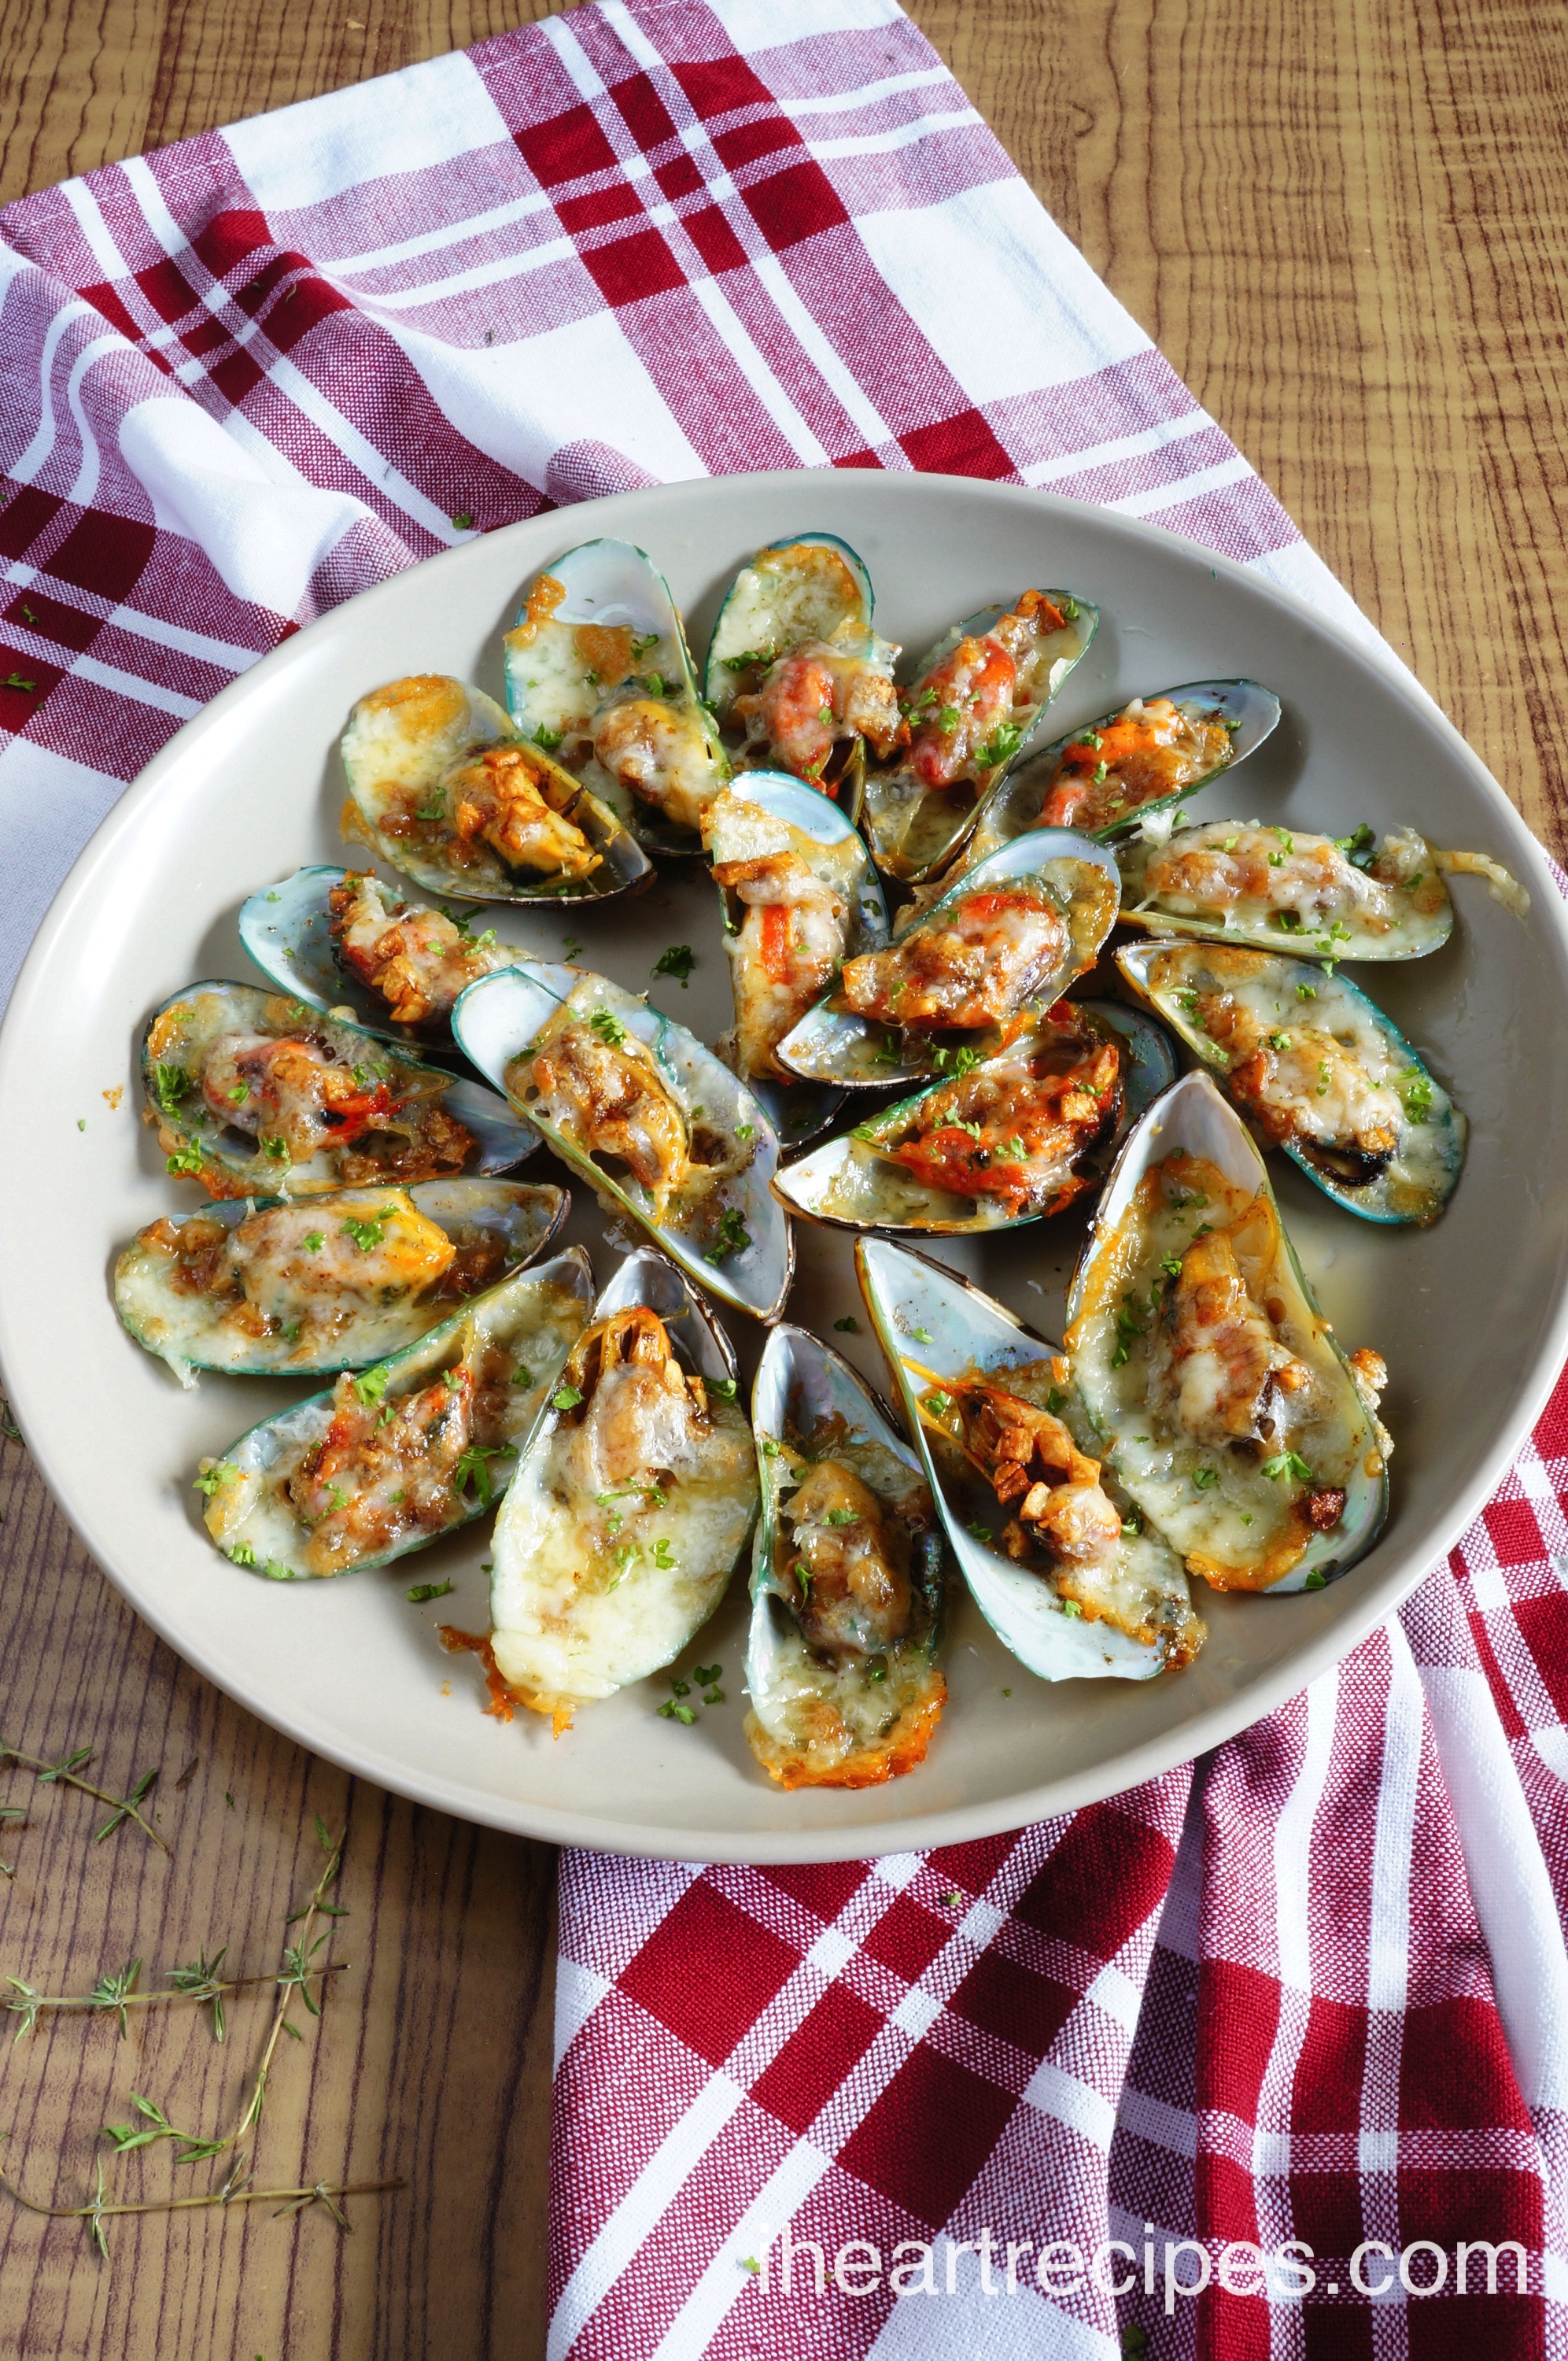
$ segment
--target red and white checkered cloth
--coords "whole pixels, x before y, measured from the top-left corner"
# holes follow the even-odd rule
[[[1097,1807],[973,1847],[862,1865],[745,1871],[568,1857],[563,1870],[550,2352],[563,2361],[957,2361],[985,2354],[1223,2359],[1568,2354],[1568,1391],[1480,1521],[1397,1621],[1193,1773],[1173,1773]],[[809,465],[939,468],[1049,487],[1166,522],[1359,620],[1291,522],[1120,309],[1058,236],[924,40],[888,0],[609,0],[454,56],[40,192],[0,213],[0,912],[1,986],[78,846],[140,764],[224,683],[307,619],[441,545],[546,505],[705,471]],[[1455,2293],[1458,2241],[1518,2239],[1527,2257],[1526,2293]],[[1274,2270],[1266,2289],[1232,2241],[1311,2248],[1314,2285]],[[830,2268],[818,2293],[809,2244],[783,2287],[779,2234],[816,2243]],[[1376,2256],[1360,2293],[1351,2257],[1369,2239],[1396,2252],[1419,2294]],[[1166,2299],[1166,2249],[1201,2294]]]

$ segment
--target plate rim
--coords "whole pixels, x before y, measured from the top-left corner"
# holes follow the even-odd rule
[[[12,1336],[4,1286],[0,1286],[0,1375],[33,1464],[99,1572],[182,1661],[260,1721],[347,1771],[409,1799],[514,1835],[637,1858],[762,1865],[861,1860],[987,1838],[1124,1794],[1239,1734],[1332,1668],[1398,1609],[1473,1524],[1540,1418],[1568,1354],[1568,1258],[1562,1259],[1554,1303],[1495,1444],[1431,1533],[1431,1554],[1388,1569],[1353,1601],[1231,1699],[1206,1705],[1156,1737],[1005,1797],[946,1806],[887,1821],[797,1830],[658,1829],[521,1799],[514,1803],[434,1773],[417,1777],[374,1744],[350,1742],[269,1701],[264,1708],[144,1598],[116,1564],[112,1538],[71,1501],[67,1471],[31,1439],[32,1384],[24,1340]],[[29,1008],[82,897],[173,771],[258,693],[269,694],[331,633],[405,592],[409,576],[465,567],[477,546],[536,535],[545,515],[613,527],[623,509],[663,497],[674,506],[706,487],[776,491],[787,482],[821,494],[824,469],[783,469],[678,480],[544,511],[443,551],[354,595],[271,648],[186,721],[116,798],[60,882],[26,955],[0,1027],[0,1106],[22,1082]],[[1080,528],[1087,520],[1114,541],[1180,550],[1334,642],[1445,740],[1502,832],[1568,977],[1568,908],[1546,850],[1449,717],[1379,635],[1366,637],[1299,591],[1212,547],[1152,522],[1038,489],[952,475],[889,478],[907,498],[914,482],[960,494],[978,508],[1028,506],[1047,530],[1053,519]]]

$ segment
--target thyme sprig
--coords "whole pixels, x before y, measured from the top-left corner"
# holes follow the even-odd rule
[[[223,1993],[268,1983],[278,1992],[271,2020],[243,2108],[231,2129],[215,2138],[203,2138],[178,2127],[157,2103],[140,2092],[129,2094],[137,2120],[102,2128],[116,2155],[167,2140],[177,2143],[176,2164],[191,2164],[235,2153],[222,2186],[204,2195],[131,2203],[115,2201],[105,2187],[102,2159],[95,2162],[93,2194],[80,2204],[45,2204],[0,2174],[0,2191],[28,2212],[47,2218],[83,2220],[96,2251],[108,2259],[104,2223],[114,2217],[273,2201],[281,2215],[323,2203],[345,2232],[350,2225],[335,2199],[400,2189],[402,2179],[352,2184],[316,2183],[261,2191],[249,2188],[250,2169],[241,2150],[260,2123],[278,2042],[283,2034],[303,2037],[288,2015],[296,1992],[309,2015],[321,2015],[320,1982],[346,1963],[318,1960],[333,1930],[317,1931],[318,1922],[347,1914],[328,1897],[341,1870],[344,1838],[334,1838],[319,1813],[314,1827],[326,1861],[306,1902],[284,1921],[299,1934],[283,1948],[280,1968],[269,1975],[225,1979],[220,1973],[225,1952],[209,1960],[203,1949],[193,1961],[170,1972],[168,1988],[145,1992],[136,1989],[143,1962],[137,1957],[120,1971],[104,1973],[89,1995],[43,1996],[17,1977],[5,1979],[17,1996],[4,2004],[23,2018],[16,2038],[32,2031],[43,2010],[101,2009],[115,2013],[124,2035],[129,2007],[184,1999],[213,2006],[214,2037],[224,2039]]]
[[[219,1973],[227,1948],[209,1962],[203,1949],[195,1960],[170,1971],[167,1986],[140,1991],[134,1989],[143,1963],[138,1958],[117,1974],[107,1971],[89,1993],[66,1995],[45,1995],[16,1976],[5,1977],[16,1997],[4,2001],[4,2009],[22,2018],[12,2043],[31,2035],[41,2014],[109,2010],[115,2014],[124,2037],[126,2008],[167,2005],[186,2001],[213,2005],[213,2037],[221,2044],[227,2037],[223,1995],[257,1987],[276,1986],[285,1979],[277,1971],[223,1979]],[[341,1971],[346,1963],[334,1960],[308,1971],[315,1978]],[[298,1979],[291,1972],[286,1979],[291,1988]]]
[[[110,1818],[94,1833],[94,1842],[104,1840],[127,1819],[134,1821],[148,1839],[171,1856],[171,1849],[139,1808],[159,1776],[156,1769],[145,1773],[128,1796],[117,1796],[79,1775],[92,1758],[92,1748],[77,1748],[55,1763],[25,1752],[0,1739],[0,1771],[9,1763],[33,1772],[39,1784],[55,1784],[71,1786],[113,1807]]]
[[[323,2205],[345,2232],[351,2227],[335,2199],[397,2191],[407,2185],[401,2177],[364,2183],[331,2184],[323,2180],[308,2186],[254,2190],[245,2185],[247,2174],[238,2163],[222,2188],[207,2194],[137,2202],[112,2202],[104,2187],[102,2159],[96,2160],[94,2194],[87,2203],[74,2205],[46,2205],[32,2199],[0,2173],[0,2191],[30,2213],[50,2219],[86,2221],[94,2247],[106,2261],[110,2253],[103,2224],[108,2219],[257,2202],[277,2202],[277,2216],[295,2213],[316,2202]]]

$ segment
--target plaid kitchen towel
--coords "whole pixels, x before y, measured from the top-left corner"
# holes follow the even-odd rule
[[[1401,1616],[1310,1689],[1201,1766],[1020,1834],[946,1852],[821,1869],[713,1870],[575,1855],[563,1863],[550,2352],[577,2361],[861,2361],[990,2356],[1321,2356],[1563,2354],[1568,1873],[1568,1393],[1561,1393],[1496,1500]],[[951,470],[1048,487],[1201,538],[1367,629],[1264,487],[1045,215],[925,41],[887,0],[604,0],[518,34],[45,191],[0,213],[0,981],[7,984],[56,884],[120,788],[204,699],[302,621],[462,535],[601,491],[731,469],[801,466]]]

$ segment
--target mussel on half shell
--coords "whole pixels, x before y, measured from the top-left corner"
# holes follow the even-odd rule
[[[814,1220],[851,1229],[954,1235],[998,1229],[1058,1213],[1103,1179],[1116,1144],[1149,1103],[1175,1079],[1175,1061],[1162,1029],[1122,1002],[1068,1000],[1036,1015],[1023,1031],[952,1078],[929,1085],[780,1169],[773,1186],[789,1207]]]
[[[426,889],[471,900],[526,904],[605,900],[643,883],[651,865],[620,817],[537,744],[525,742],[502,708],[482,692],[444,675],[422,675],[396,681],[358,700],[340,744],[351,800],[344,807],[343,833]]]
[[[990,787],[1027,748],[1049,703],[1089,647],[1098,625],[1098,609],[1069,591],[1030,589],[1010,607],[990,606],[956,623],[918,662],[914,681],[901,700],[908,740],[888,761],[868,766],[861,814],[872,856],[884,873],[912,884],[927,879],[946,866],[961,845]]]
[[[226,1201],[179,1218],[163,1217],[142,1230],[116,1258],[113,1285],[115,1308],[128,1333],[189,1386],[194,1367],[241,1375],[310,1375],[363,1367],[412,1344],[460,1305],[543,1254],[570,1210],[570,1193],[555,1185],[462,1179],[397,1187],[360,1188],[303,1198]]]
[[[735,1009],[735,1027],[716,1047],[765,1105],[782,1137],[797,1145],[822,1128],[842,1101],[834,1087],[803,1082],[780,1064],[774,1051],[847,959],[885,945],[890,931],[882,884],[856,831],[839,807],[814,789],[782,773],[757,771],[740,774],[704,813],[704,835],[719,895]]]
[[[547,1263],[516,1274],[459,1309],[418,1342],[254,1426],[217,1458],[202,1461],[196,1486],[206,1497],[205,1523],[214,1543],[233,1563],[276,1580],[326,1576],[388,1564],[473,1521],[492,1507],[510,1464],[525,1448],[588,1315],[593,1275],[582,1249],[570,1248]]]
[[[938,1664],[948,1556],[944,1536],[920,1463],[884,1410],[842,1357],[804,1330],[783,1323],[771,1332],[755,1379],[751,1411],[762,1483],[762,1512],[753,1544],[747,1686],[752,1702],[745,1734],[761,1764],[784,1786],[866,1787],[908,1772],[924,1760],[947,1694]]]
[[[1387,1374],[1379,1356],[1365,1347],[1347,1358],[1315,1301],[1280,1219],[1262,1156],[1205,1071],[1194,1070],[1171,1087],[1129,1136],[1100,1205],[1072,1283],[1066,1343],[1077,1393],[1108,1466],[1142,1510],[1215,1588],[1285,1592],[1317,1587],[1347,1571],[1372,1543],[1387,1512],[1389,1443],[1375,1410]]]
[[[900,650],[872,631],[874,598],[869,573],[856,552],[832,533],[809,532],[762,549],[740,570],[722,601],[707,653],[705,679],[707,702],[734,747],[737,764],[783,770],[833,799],[852,823],[859,816],[869,750],[886,759],[904,735],[893,673]]]
[[[1012,765],[986,795],[964,853],[970,863],[1031,827],[1072,828],[1109,840],[1146,816],[1170,808],[1245,759],[1271,735],[1280,718],[1279,699],[1271,692],[1244,678],[1184,684],[1116,708]]]
[[[768,1188],[779,1154],[777,1136],[762,1104],[716,1054],[678,1024],[602,976],[567,966],[526,961],[477,983],[459,1000],[453,1023],[459,1044],[479,1071],[499,1083],[565,1161],[587,1180],[606,1210],[628,1215],[689,1275],[722,1299],[765,1320],[780,1309],[793,1272],[793,1240],[788,1221]]]
[[[728,1343],[695,1291],[665,1256],[643,1247],[626,1257],[576,1344],[543,1423],[511,1478],[494,1528],[489,1655],[510,1697],[566,1729],[577,1706],[601,1699],[671,1664],[718,1607],[751,1531],[759,1497],[755,1455]]]
[[[1069,1429],[1069,1391],[1061,1357],[1003,1307],[927,1256],[876,1239],[860,1238],[854,1252],[862,1295],[898,1390],[959,1571],[987,1622],[1025,1666],[1046,1680],[1093,1677],[1146,1678],[1190,1661],[1204,1639],[1179,1560],[1155,1527],[1138,1512]]]
[[[1497,900],[1520,917],[1529,910],[1529,894],[1490,856],[1438,851],[1410,827],[1376,838],[1365,825],[1342,839],[1261,822],[1220,819],[1172,832],[1160,813],[1119,844],[1123,921],[1157,934],[1179,934],[1329,961],[1401,961],[1424,956],[1442,947],[1453,927],[1453,910],[1445,879],[1450,874],[1478,874]]]
[[[141,1068],[147,1111],[173,1175],[194,1178],[215,1198],[309,1195],[350,1186],[404,1184],[466,1173],[485,1175],[509,1170],[534,1152],[540,1137],[492,1092],[429,1065],[353,1024],[319,1013],[299,999],[219,979],[187,985],[155,1012],[143,1036]]]
[[[1317,965],[1273,953],[1188,940],[1141,942],[1120,949],[1115,961],[1124,976],[1203,1064],[1215,1071],[1230,1098],[1265,1145],[1279,1146],[1326,1194],[1361,1218],[1386,1224],[1430,1224],[1441,1214],[1459,1180],[1465,1153],[1466,1120],[1392,1021],[1348,978]]]
[[[1109,850],[1073,831],[1036,830],[1006,845],[942,894],[891,947],[850,961],[828,992],[777,1046],[779,1062],[805,1079],[862,1090],[951,1073],[963,1052],[997,1047],[1025,1009],[1047,1007],[1092,965],[1116,917],[1120,873]]]
[[[663,576],[636,544],[606,537],[573,547],[533,579],[505,647],[507,702],[517,729],[530,742],[550,752],[645,845],[663,853],[699,854],[701,812],[730,775],[716,721],[703,701],[680,614]]]
[[[526,954],[500,935],[510,915],[504,907],[472,915],[406,903],[373,874],[323,864],[310,866],[252,894],[241,907],[237,927],[247,952],[279,989],[325,1013],[336,1013],[384,1039],[438,1049],[451,1045],[450,1011],[466,985]]]

